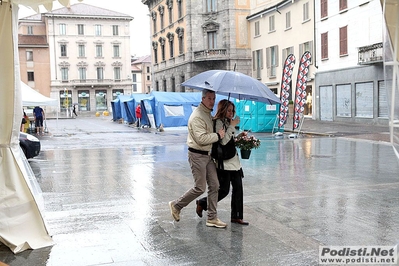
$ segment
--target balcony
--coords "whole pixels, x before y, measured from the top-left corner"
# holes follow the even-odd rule
[[[111,79],[74,79],[70,80],[53,80],[52,82],[52,86],[63,86],[84,87],[103,87],[107,86],[109,87],[117,85],[132,85],[132,80],[130,79],[121,79],[117,80]]]
[[[361,65],[365,65],[378,63],[382,63],[383,61],[383,44],[381,43],[377,43],[367,46],[359,47],[358,50],[358,64]]]
[[[225,49],[208,49],[206,50],[198,51],[194,52],[194,60],[197,61],[201,61],[220,60],[226,60],[228,59],[227,50]]]

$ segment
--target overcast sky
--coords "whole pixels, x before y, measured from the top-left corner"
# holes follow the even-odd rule
[[[142,4],[141,0],[84,0],[80,3],[82,3],[99,7],[126,14],[131,15],[134,19],[130,22],[131,36],[131,51],[132,55],[136,55],[138,57],[146,55],[150,55],[151,51],[150,40],[150,32],[149,15],[148,6]],[[30,9],[20,6],[19,14],[19,18],[25,17],[36,13]],[[57,9],[63,7],[54,1],[54,3],[53,9]],[[77,0],[71,0],[71,4],[79,3]],[[45,12],[44,9],[40,11]]]

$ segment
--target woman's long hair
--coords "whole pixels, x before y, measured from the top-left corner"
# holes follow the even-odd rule
[[[220,119],[222,120],[226,118],[227,110],[230,105],[234,106],[233,107],[233,118],[236,112],[235,110],[235,106],[234,103],[228,100],[224,99],[220,101],[219,101],[216,114],[215,115],[214,119]]]

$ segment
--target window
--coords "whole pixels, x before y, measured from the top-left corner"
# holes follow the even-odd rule
[[[96,57],[102,57],[103,56],[102,49],[102,45],[96,45]]]
[[[120,57],[119,49],[119,45],[113,45],[113,57]]]
[[[347,26],[346,26],[339,29],[339,38],[340,38],[339,42],[340,56],[349,54],[348,53],[347,48],[348,48],[347,39]]]
[[[84,82],[86,79],[86,68],[80,67],[79,70],[79,78],[81,82]]]
[[[269,17],[269,32],[275,31],[275,16],[273,15]]]
[[[84,35],[84,25],[83,24],[79,24],[77,25],[78,29],[78,35]]]
[[[157,18],[156,20],[157,16],[157,14],[154,10],[151,14],[152,19],[153,23],[153,32],[156,33],[157,29]]]
[[[66,24],[59,24],[59,34],[62,35],[66,35]]]
[[[180,77],[180,81],[182,84],[185,80],[185,77],[186,76],[182,75]],[[185,86],[181,86],[180,89],[181,92],[185,92]]]
[[[27,34],[29,35],[33,35],[33,26],[27,26]]]
[[[174,34],[172,33],[168,33],[167,36],[169,41],[170,57],[171,58],[175,57],[174,56]]]
[[[206,0],[206,12],[215,12],[216,10],[216,0]]]
[[[137,92],[137,84],[133,84],[132,87],[133,92]]]
[[[62,81],[68,81],[68,68],[61,68],[61,75]]]
[[[163,79],[163,91],[167,92],[165,91],[167,91],[167,86],[166,79]]]
[[[261,49],[253,52],[253,68],[255,72],[256,70],[256,77],[257,79],[261,79],[261,69],[263,69],[263,49]]]
[[[210,31],[212,32],[207,32],[208,45],[208,49],[216,49],[217,45],[217,33],[214,31]]]
[[[132,74],[132,80],[133,82],[137,82],[137,74]]]
[[[339,0],[339,10],[341,11],[347,9],[347,0]]]
[[[27,75],[28,81],[34,81],[34,72],[29,71],[28,73],[27,71]]]
[[[160,29],[161,31],[164,27],[164,6],[160,5],[158,8],[158,9],[160,16]]]
[[[268,73],[267,71],[268,77],[276,77],[276,70],[278,66],[278,46],[273,46],[266,48],[266,57],[267,67]]]
[[[115,67],[114,70],[114,80],[116,80],[120,81],[121,79],[121,71],[120,67]]]
[[[61,53],[61,57],[66,57],[67,55],[67,45],[65,44],[61,44],[60,47]]]
[[[290,29],[291,27],[291,14],[292,13],[288,12],[286,14],[286,29]]]
[[[183,16],[182,11],[182,1],[184,0],[177,0],[178,10],[178,18],[181,18]]]
[[[79,57],[85,57],[85,45],[80,44],[79,46],[78,44],[78,53]]]
[[[310,53],[313,57],[313,41],[308,41],[310,42],[306,42],[299,45],[299,54],[302,56],[306,51],[310,52]],[[311,59],[311,65],[312,63],[312,57]]]
[[[147,66],[146,69],[146,73],[150,73],[150,67]]]
[[[157,64],[158,62],[158,51],[157,42],[153,42],[153,47],[154,63]]]
[[[173,8],[173,3],[171,0],[168,4],[169,18],[169,24],[172,24],[173,22],[173,11],[172,6]]]
[[[328,32],[324,33],[322,33],[321,36],[321,59],[328,59]]]
[[[309,14],[309,2],[307,2],[303,4],[303,21],[308,21],[310,19]]]
[[[26,61],[33,61],[33,51],[27,50],[26,53]]]
[[[118,36],[119,34],[118,25],[113,25],[112,28],[113,32],[113,36]]]
[[[282,62],[286,62],[285,61],[290,54],[294,54],[294,47],[292,46],[290,47],[288,47],[282,50]]]
[[[97,71],[96,69],[97,75],[97,80],[102,81],[104,78],[103,71],[103,67],[97,67]]]
[[[255,23],[255,36],[259,36],[260,34],[260,23],[261,22],[257,21]]]
[[[95,36],[101,36],[102,34],[101,28],[102,29],[101,25],[95,25]]]
[[[166,60],[165,55],[165,43],[161,44],[161,51],[162,61],[165,61]]]
[[[320,0],[321,14],[321,18],[326,18],[328,15],[328,1],[326,0]]]
[[[184,52],[184,28],[180,27],[178,27],[175,32],[177,33],[178,40],[179,54],[183,54]]]
[[[146,78],[147,78],[147,81],[150,81],[150,76],[148,74]]]
[[[176,86],[175,81],[175,77],[171,77],[171,91],[174,92],[176,91],[175,86]]]

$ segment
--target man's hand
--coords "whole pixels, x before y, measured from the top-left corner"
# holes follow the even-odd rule
[[[223,127],[218,131],[218,133],[221,139],[223,139],[225,135],[225,131]]]

